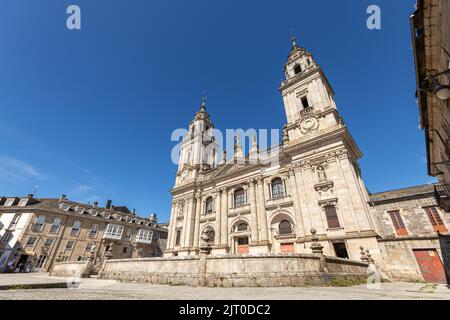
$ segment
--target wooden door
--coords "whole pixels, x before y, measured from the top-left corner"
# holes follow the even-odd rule
[[[237,241],[237,253],[240,254],[244,254],[249,253],[248,237],[244,237],[242,238],[238,238]]]
[[[426,282],[437,283],[447,283],[446,275],[444,267],[438,254],[436,250],[431,249],[429,250],[414,250],[414,254],[418,263],[420,267],[421,272]]]

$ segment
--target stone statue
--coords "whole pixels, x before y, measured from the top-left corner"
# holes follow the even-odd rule
[[[325,179],[327,179],[325,170],[323,166],[319,166],[317,167],[317,171],[318,177],[320,182],[325,181],[327,180]]]

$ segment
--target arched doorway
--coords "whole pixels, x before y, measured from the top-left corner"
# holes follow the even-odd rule
[[[243,237],[238,237],[237,240],[237,253],[240,254],[244,254],[249,253],[249,241],[247,236]]]
[[[233,232],[234,252],[237,254],[245,254],[249,253],[249,239],[250,231],[249,224],[245,221],[240,220],[242,221],[237,222],[234,227],[232,231]]]

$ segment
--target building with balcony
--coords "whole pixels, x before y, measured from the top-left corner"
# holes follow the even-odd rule
[[[412,42],[416,71],[417,90],[416,94],[419,107],[420,125],[424,132],[426,150],[428,174],[437,177],[442,184],[437,191],[439,206],[445,210],[450,211],[450,86],[450,2],[446,0],[417,0],[416,10],[410,19],[411,23]]]
[[[105,251],[111,248],[112,259],[125,258],[161,256],[165,248],[167,236],[167,228],[158,224],[155,213],[148,218],[141,218],[134,212],[123,206],[114,206],[110,200],[102,208],[96,203],[90,205],[72,201],[63,196],[59,198],[35,198],[31,195],[25,197],[0,197],[0,272],[15,270],[20,271],[49,271],[56,262],[76,261],[85,260],[94,252],[96,266],[100,265],[104,257]]]

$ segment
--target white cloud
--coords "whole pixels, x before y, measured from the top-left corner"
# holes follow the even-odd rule
[[[44,175],[31,165],[21,160],[15,158],[4,156],[0,156],[0,179],[4,181],[11,182],[23,182],[32,179],[44,180],[47,177]]]
[[[86,185],[79,184],[81,185],[77,185],[73,188],[71,193],[74,195],[82,195],[95,189],[94,188],[90,186]]]

